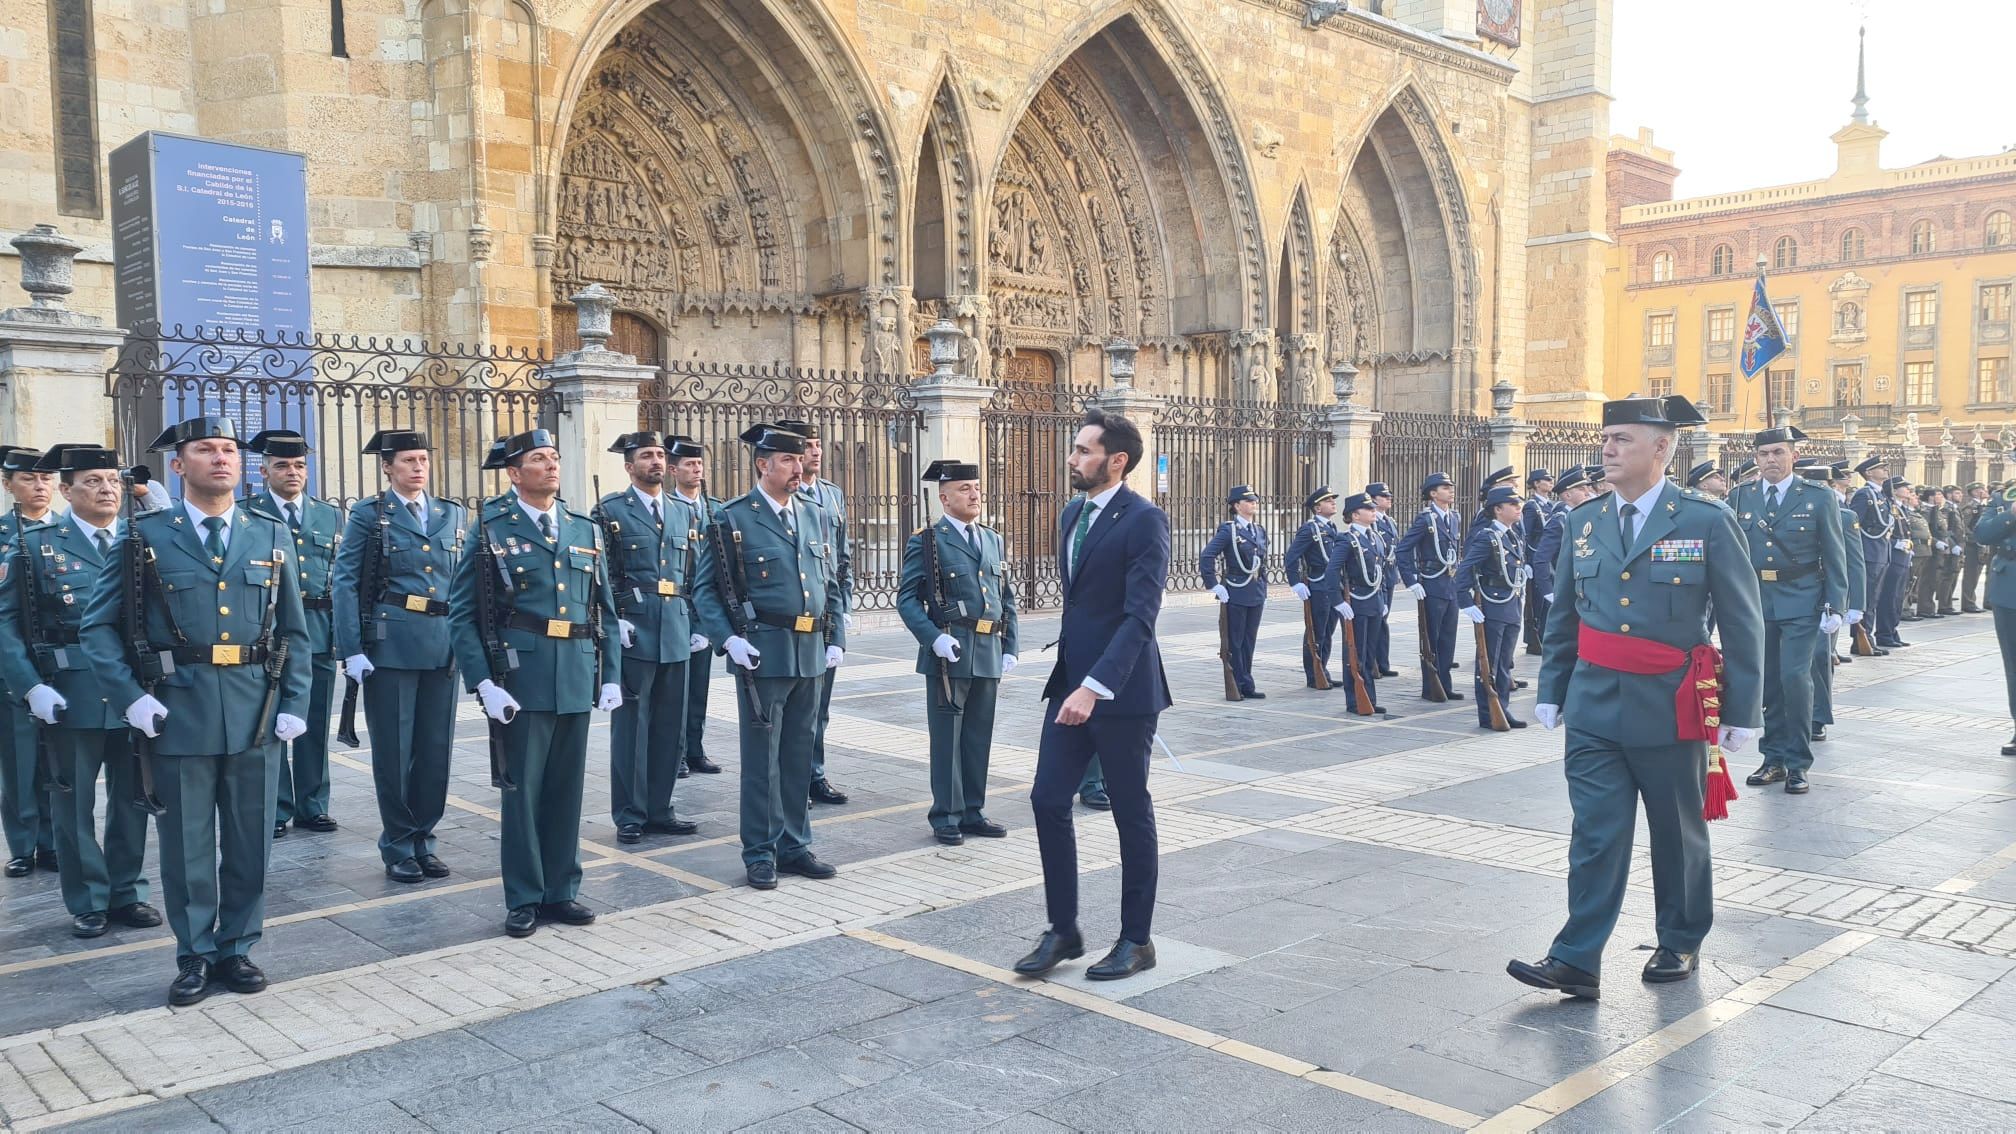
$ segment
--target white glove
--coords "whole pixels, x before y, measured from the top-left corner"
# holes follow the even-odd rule
[[[856,618],[849,612],[843,612],[842,617],[843,628],[846,632],[851,633],[856,629]]]
[[[273,732],[276,739],[282,742],[291,741],[305,734],[307,730],[306,722],[300,718],[286,713],[277,713],[275,720]]]
[[[1220,584],[1212,587],[1210,592],[1216,601],[1222,604],[1229,603],[1230,596],[1228,590],[1224,585]]]
[[[1896,549],[1906,551],[1912,550],[1912,542],[1908,539],[1897,539],[1894,545]]]
[[[1012,654],[1003,654],[1001,660],[1001,668],[1004,676],[1012,672],[1019,663],[1017,657]]]
[[[519,704],[512,695],[491,680],[486,678],[478,684],[477,691],[486,715],[497,722],[509,724],[520,709]]]
[[[1550,605],[1555,601],[1555,595],[1552,593],[1547,593],[1542,596]]]
[[[1949,554],[1956,556],[1961,556],[1963,553],[1963,548],[1957,545],[1954,545],[1949,550]]]
[[[129,726],[152,738],[159,737],[160,721],[168,716],[168,710],[160,701],[150,695],[144,695],[125,709],[125,718]]]
[[[1545,729],[1555,729],[1561,724],[1561,711],[1559,706],[1551,704],[1542,703],[1535,705],[1532,711],[1533,718]]]
[[[631,648],[635,642],[635,626],[631,621],[619,618],[619,627],[620,641],[623,648]]]
[[[1425,588],[1421,583],[1412,584],[1407,587],[1408,592],[1418,601],[1423,600],[1427,597]]]
[[[1944,551],[1948,549],[1948,544],[1944,541],[1935,541],[1935,547],[1937,550]]]
[[[829,670],[835,668],[842,663],[844,656],[844,651],[842,647],[835,645],[827,645],[825,655],[826,665]]]
[[[1846,614],[1846,623],[1851,626],[1858,624],[1864,619],[1864,613],[1859,610],[1849,610]]]
[[[46,724],[53,725],[57,724],[57,713],[61,710],[67,708],[67,700],[55,689],[45,684],[37,684],[28,691],[25,700],[32,715]]]
[[[1355,613],[1348,600],[1336,604],[1334,608],[1342,620],[1349,621],[1355,619]]]
[[[761,652],[745,639],[739,636],[731,636],[724,642],[724,647],[733,662],[746,669],[755,670],[760,662]]]
[[[597,704],[598,710],[606,712],[613,712],[622,705],[624,700],[620,684],[614,683],[606,683],[602,685]]]
[[[692,653],[700,653],[706,651],[710,645],[709,639],[703,635],[694,632],[689,639],[689,648]]]
[[[375,671],[375,667],[365,654],[359,653],[351,656],[345,660],[344,667],[345,672],[351,680],[361,683]]]
[[[941,633],[934,641],[931,647],[933,653],[937,656],[950,662],[957,662],[960,656],[957,640],[947,633]]]
[[[1841,615],[1832,611],[1821,614],[1819,625],[1820,634],[1830,635],[1839,631],[1844,623]]]
[[[1298,582],[1291,585],[1290,590],[1299,600],[1306,601],[1310,600],[1310,591],[1307,585],[1303,583]]]
[[[1478,607],[1473,605],[1461,608],[1460,612],[1462,616],[1473,623],[1482,624],[1485,620],[1484,612]]]
[[[1735,726],[1722,726],[1720,732],[1720,747],[1727,752],[1739,752],[1759,736],[1760,729]]]

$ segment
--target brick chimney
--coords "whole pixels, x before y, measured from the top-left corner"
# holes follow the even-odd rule
[[[1606,169],[1608,207],[1607,226],[1613,235],[1618,227],[1620,212],[1624,207],[1672,200],[1675,182],[1681,170],[1673,164],[1674,152],[1653,144],[1653,130],[1640,127],[1635,138],[1613,135],[1607,152]]]

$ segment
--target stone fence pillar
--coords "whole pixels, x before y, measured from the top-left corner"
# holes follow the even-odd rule
[[[1526,452],[1528,440],[1537,428],[1511,415],[1517,401],[1517,389],[1508,378],[1501,378],[1491,387],[1493,414],[1487,425],[1490,441],[1490,458],[1487,464],[1487,471],[1507,466],[1515,470],[1515,486],[1523,486],[1523,473],[1527,468]]]
[[[920,473],[935,460],[948,459],[985,465],[982,413],[995,390],[978,382],[975,376],[959,372],[960,348],[966,332],[948,319],[942,319],[923,333],[930,343],[931,374],[912,383],[908,389],[923,417],[916,456]]]
[[[1098,397],[1097,404],[1101,409],[1121,414],[1135,424],[1143,436],[1144,448],[1142,459],[1126,477],[1127,486],[1151,500],[1157,497],[1159,447],[1156,437],[1156,422],[1163,400],[1160,396],[1136,389],[1133,385],[1138,348],[1125,338],[1116,338],[1106,345],[1109,385]]]
[[[68,310],[63,297],[73,292],[73,263],[80,246],[49,225],[39,225],[11,240],[21,259],[21,287],[31,296],[31,305],[0,311],[0,442],[41,447],[63,441],[115,444],[112,399],[106,396],[106,375],[126,334],[120,329],[105,326],[101,318]]]
[[[1349,361],[1340,360],[1332,364],[1330,371],[1336,403],[1328,409],[1325,416],[1331,439],[1326,477],[1328,488],[1342,498],[1363,490],[1374,478],[1372,463],[1372,434],[1384,415],[1354,404],[1358,371]]]
[[[1914,439],[1902,447],[1903,455],[1903,468],[1892,471],[1905,477],[1908,483],[1915,486],[1924,483],[1926,471],[1927,448]]]
[[[628,485],[621,455],[606,451],[619,435],[638,429],[639,389],[656,375],[653,367],[639,364],[635,357],[606,349],[615,297],[599,284],[592,284],[569,298],[576,306],[582,348],[556,357],[546,372],[560,403],[557,437],[563,457],[561,495],[578,511],[585,512],[596,503],[593,481],[598,474],[605,493]]]

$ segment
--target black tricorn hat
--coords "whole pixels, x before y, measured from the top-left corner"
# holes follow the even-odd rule
[[[431,450],[427,436],[419,431],[404,429],[385,429],[377,432],[369,439],[361,451],[365,454],[375,454],[388,459],[400,452],[414,450]]]
[[[484,468],[506,468],[514,460],[539,448],[558,448],[557,438],[552,432],[543,428],[538,428],[501,438],[494,444],[485,463]]]
[[[980,470],[978,464],[962,462],[952,459],[934,460],[923,472],[922,481],[933,483],[943,483],[969,481],[977,481],[980,477]]]
[[[40,472],[55,473],[61,470],[64,457],[71,450],[87,447],[84,443],[58,443],[38,452],[34,450],[18,449],[0,458],[0,470],[19,472]],[[15,456],[15,452],[23,454],[28,461],[28,465],[16,467],[16,462],[25,458]]]
[[[739,439],[753,447],[756,453],[783,453],[802,454],[805,450],[805,436],[783,426],[766,423],[756,423],[741,433]]]
[[[149,447],[149,451],[160,452],[178,449],[181,445],[197,441],[212,439],[226,439],[240,444],[235,423],[230,418],[214,415],[206,415],[188,419],[166,428]]]
[[[819,439],[821,435],[817,424],[801,419],[781,419],[775,423],[775,427],[795,434],[804,439],[812,440]]]
[[[1770,444],[1785,443],[1795,443],[1807,440],[1807,436],[1795,426],[1785,425],[1759,431],[1754,435],[1753,445],[1760,448]]]
[[[263,430],[246,443],[247,450],[273,458],[304,457],[314,451],[305,438],[299,431],[281,429]]]
[[[60,471],[71,473],[102,470],[122,470],[119,455],[116,451],[96,445],[75,445],[68,447],[62,458]]]
[[[1706,420],[1691,401],[1681,395],[1672,395],[1665,397],[1632,397],[1604,403],[1602,422],[1604,426],[1640,424],[1668,427],[1698,426],[1706,424]]]
[[[644,430],[622,434],[608,447],[607,452],[622,454],[626,456],[637,450],[647,448],[667,448],[665,437],[656,431]]]
[[[705,456],[705,447],[699,442],[687,435],[665,435],[664,439],[669,459],[676,460]]]

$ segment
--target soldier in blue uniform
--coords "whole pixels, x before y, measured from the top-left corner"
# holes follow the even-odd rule
[[[325,834],[339,829],[329,810],[328,745],[332,695],[337,667],[332,630],[332,572],[341,538],[343,517],[336,505],[307,495],[307,455],[313,451],[303,434],[289,430],[266,430],[252,437],[245,449],[263,455],[261,473],[266,491],[246,497],[246,506],[287,524],[294,538],[294,566],[308,628],[312,654],[311,691],[306,733],[288,746],[279,777],[274,838],[283,838],[290,822],[302,830]]]
[[[919,644],[917,670],[926,677],[932,803],[928,819],[938,843],[961,846],[966,836],[1005,838],[1008,828],[985,817],[986,785],[1000,681],[1017,665],[1017,611],[1001,534],[978,521],[983,502],[977,464],[937,459],[924,471],[924,483],[935,484],[944,515],[935,523],[912,534],[906,545],[896,609]]]
[[[1393,494],[1386,482],[1372,482],[1366,486],[1365,493],[1375,506],[1375,515],[1371,526],[1379,541],[1383,562],[1383,596],[1389,616],[1377,622],[1375,651],[1378,677],[1397,677],[1390,660],[1390,617],[1393,595],[1399,581],[1396,555],[1401,533],[1392,513]]]
[[[1428,642],[1425,651],[1434,657],[1434,670],[1423,672],[1422,697],[1428,698],[1431,680],[1438,680],[1451,700],[1461,700],[1464,696],[1451,687],[1450,675],[1454,664],[1457,609],[1454,575],[1462,547],[1458,518],[1452,509],[1455,487],[1446,473],[1436,472],[1424,479],[1420,491],[1425,503],[1394,551],[1400,578],[1417,602],[1425,604]]]
[[[1687,477],[1686,486],[1719,500],[1726,498],[1729,490],[1727,475],[1714,461],[1704,461],[1696,464],[1690,469]]]
[[[20,702],[28,690],[9,688],[0,697],[0,832],[4,832],[8,855],[3,871],[8,878],[25,877],[38,867],[52,872],[59,870],[52,823],[53,801],[37,783],[35,724]],[[44,452],[23,446],[0,446],[0,480],[14,500],[12,510],[0,515],[0,563],[6,563],[22,548],[24,531],[54,519],[55,476],[36,470]],[[0,586],[15,585],[0,571]]]
[[[1846,460],[1832,464],[1814,463],[1799,466],[1800,474],[1818,484],[1826,484],[1832,489],[1838,502],[1844,539],[1846,594],[1843,630],[1862,621],[1865,615],[1867,575],[1861,540],[1854,535],[1857,516],[1850,504],[1850,473]],[[1826,727],[1834,722],[1831,691],[1831,679],[1839,654],[1837,633],[1821,636],[1812,662],[1813,704],[1810,740],[1817,743],[1827,739]]]
[[[802,476],[798,488],[798,495],[821,510],[820,537],[827,550],[823,563],[828,573],[828,587],[839,595],[842,629],[851,629],[853,600],[851,548],[848,532],[845,494],[837,484],[820,476],[823,463],[823,443],[818,425],[802,420],[779,420],[777,427],[805,438]],[[809,800],[834,806],[847,803],[849,796],[832,786],[827,777],[825,742],[836,670],[830,667],[819,679],[819,705],[814,729]]]
[[[454,737],[456,672],[448,615],[452,579],[468,548],[471,518],[459,504],[430,495],[431,449],[425,434],[397,428],[376,433],[362,448],[364,457],[376,456],[387,487],[351,506],[331,585],[336,652],[343,657],[347,681],[355,683],[369,731],[374,790],[382,827],[377,845],[388,877],[404,884],[448,876],[452,871],[436,853],[435,829],[444,814]],[[368,577],[373,593],[361,593]]]
[[[1888,649],[1906,648],[1912,644],[1902,639],[1899,631],[1908,599],[1916,552],[1910,521],[1913,510],[1908,499],[1912,494],[1906,477],[1899,475],[1884,479],[1879,505],[1886,505],[1889,522],[1890,553],[1878,597],[1880,622],[1877,630],[1876,645]]]
[[[1559,558],[1561,548],[1566,541],[1566,514],[1594,496],[1586,467],[1575,466],[1563,470],[1557,479],[1555,489],[1560,506],[1550,516],[1543,530],[1542,537],[1529,563],[1532,573],[1530,588],[1539,594],[1542,605],[1550,608],[1556,593],[1555,565]]]
[[[1890,563],[1896,548],[1896,518],[1893,504],[1883,486],[1889,474],[1882,457],[1873,455],[1856,464],[1853,471],[1861,476],[1863,482],[1852,494],[1849,505],[1857,520],[1854,526],[1843,531],[1849,542],[1858,542],[1864,560],[1868,589],[1864,608],[1871,622],[1872,639],[1880,654],[1887,654],[1896,636],[1896,625],[1888,623],[1886,590]]]
[[[1513,466],[1506,466],[1488,473],[1479,489],[1479,504],[1475,513],[1470,517],[1463,530],[1463,537],[1467,544],[1468,533],[1477,526],[1490,523],[1490,507],[1487,501],[1492,489],[1509,484],[1517,478]]]
[[[1339,581],[1333,611],[1340,618],[1352,622],[1352,634],[1357,648],[1356,661],[1375,715],[1390,715],[1378,702],[1375,683],[1380,673],[1376,658],[1377,644],[1383,639],[1391,592],[1383,541],[1374,527],[1376,509],[1368,495],[1360,493],[1347,498],[1343,507],[1350,524],[1333,545],[1330,574]],[[1348,666],[1337,688],[1352,694]],[[1349,711],[1356,712],[1355,696],[1346,701]]]
[[[1527,563],[1531,563],[1543,534],[1546,521],[1558,508],[1558,503],[1553,497],[1555,477],[1548,469],[1532,469],[1526,476],[1527,497],[1522,507],[1519,528],[1521,551]],[[1526,653],[1537,656],[1541,653],[1540,645],[1545,613],[1545,602],[1536,591],[1529,589],[1525,592],[1522,631]]]
[[[720,647],[712,644],[693,653],[688,662],[688,685],[683,744],[683,764],[677,774],[683,779],[691,773],[718,774],[722,768],[705,755],[704,738],[710,684]],[[671,446],[670,473],[674,498],[692,513],[693,527],[703,538],[719,512],[722,501],[704,491],[707,470],[705,448],[697,441],[681,434],[667,438]],[[685,599],[698,636],[698,617],[689,594]]]
[[[581,876],[579,838],[590,710],[615,711],[623,701],[616,616],[597,526],[558,498],[561,458],[552,433],[539,428],[507,438],[499,455],[513,492],[483,504],[472,549],[457,564],[450,601],[450,631],[463,680],[491,720],[502,724],[503,787],[500,850],[508,936],[529,937],[542,919],[580,926],[594,922],[595,914],[577,900]],[[482,573],[494,575],[496,601],[485,626]],[[501,671],[492,660],[500,654],[508,659]]]
[[[1485,682],[1491,681],[1508,724],[1515,729],[1527,726],[1511,713],[1513,655],[1521,623],[1523,600],[1529,573],[1520,532],[1515,525],[1521,516],[1522,502],[1513,487],[1501,485],[1491,489],[1484,502],[1491,519],[1472,528],[1456,572],[1455,591],[1463,605],[1460,612],[1469,622],[1485,626],[1486,652],[1473,677],[1473,695],[1476,699],[1480,727],[1490,727]]]
[[[753,450],[757,483],[749,493],[726,502],[702,546],[695,597],[703,634],[722,643],[737,674],[741,764],[740,834],[747,879],[755,889],[775,889],[780,871],[812,879],[831,879],[838,871],[812,853],[808,805],[821,679],[845,659],[844,601],[829,560],[835,553],[824,533],[825,513],[800,493],[806,438],[773,425],[758,423],[740,436]]]
[[[1569,917],[1541,962],[1511,961],[1507,972],[1522,983],[1582,998],[1598,998],[1603,951],[1621,910],[1632,868],[1633,827],[1641,801],[1648,821],[1658,943],[1640,977],[1654,983],[1688,979],[1697,969],[1699,948],[1713,921],[1712,866],[1703,805],[1710,742],[1735,752],[1754,739],[1760,720],[1761,621],[1757,584],[1735,514],[1703,495],[1665,479],[1680,427],[1706,424],[1691,404],[1677,397],[1627,399],[1605,403],[1603,457],[1615,489],[1568,512],[1533,716],[1545,728],[1567,725],[1564,766],[1574,815],[1569,858]],[[1717,656],[1708,642],[1705,613],[1710,597],[1724,616],[1720,688],[1714,679]]]
[[[1306,686],[1315,689],[1318,670],[1326,671],[1337,631],[1338,615],[1334,608],[1340,599],[1337,577],[1329,567],[1340,535],[1331,519],[1337,512],[1337,496],[1325,486],[1313,491],[1305,501],[1305,510],[1313,514],[1295,533],[1284,558],[1285,571],[1292,593],[1309,606],[1313,626],[1314,654],[1308,641],[1303,642],[1303,664]],[[1337,688],[1333,680],[1329,688]]]
[[[112,922],[141,929],[161,925],[161,915],[146,901],[150,888],[142,871],[147,815],[133,805],[136,767],[127,728],[77,644],[85,601],[101,576],[114,569],[124,488],[117,453],[92,445],[58,445],[46,452],[38,467],[59,475],[69,514],[26,531],[18,557],[12,544],[0,550],[0,557],[13,561],[0,588],[0,678],[9,689],[21,689],[28,713],[42,723],[53,758],[53,780],[61,786],[50,793],[61,893],[74,937],[102,937]],[[97,835],[95,810],[101,769],[106,781],[108,803],[102,845]]]
[[[1757,432],[1754,439],[1760,480],[1736,487],[1728,501],[1748,542],[1748,558],[1757,575],[1764,619],[1765,664],[1762,692],[1766,728],[1760,745],[1763,763],[1746,781],[1754,786],[1784,781],[1787,793],[1802,794],[1811,789],[1806,774],[1811,764],[1812,668],[1817,639],[1836,632],[1843,623],[1847,591],[1846,561],[1838,504],[1832,492],[1796,475],[1797,446],[1806,436],[1795,427],[1783,426]],[[1718,612],[1725,639],[1731,630],[1727,612]]]
[[[1754,481],[1758,475],[1758,469],[1757,462],[1752,458],[1746,458],[1730,471],[1729,478],[1729,489],[1732,493],[1735,487]]]
[[[170,427],[153,442],[152,452],[173,451],[172,469],[181,479],[183,496],[169,508],[134,518],[117,568],[101,574],[84,611],[79,643],[106,696],[132,727],[152,738],[153,755],[144,769],[165,809],[157,819],[163,906],[176,940],[178,974],[170,987],[170,1005],[190,1005],[210,995],[213,981],[241,994],[264,990],[267,978],[248,955],[262,935],[266,875],[284,744],[305,734],[313,659],[293,559],[293,535],[284,524],[239,505],[235,495],[243,477],[242,457],[234,423],[222,417],[198,417]],[[140,571],[140,641],[126,639],[131,569]]]
[[[1267,593],[1266,558],[1269,537],[1255,519],[1260,498],[1249,485],[1237,485],[1228,492],[1227,504],[1234,515],[1222,523],[1200,553],[1199,566],[1204,584],[1218,602],[1228,606],[1230,663],[1238,689],[1246,699],[1265,699],[1265,694],[1256,690],[1250,670]],[[1218,568],[1221,557],[1224,561],[1222,574]]]
[[[2016,720],[2016,484],[1983,501],[1982,514],[1973,531],[1973,538],[1990,554],[1985,599],[1993,617],[2004,673],[2006,695],[2012,720]],[[2000,749],[2003,756],[2016,756],[2016,735]]]
[[[610,745],[611,813],[620,843],[636,844],[648,833],[683,835],[695,833],[695,823],[675,817],[674,788],[682,762],[689,683],[687,669],[693,656],[706,657],[708,639],[693,628],[689,605],[696,570],[700,536],[696,514],[674,501],[664,489],[673,443],[652,430],[622,434],[609,448],[623,456],[631,487],[602,497],[593,517],[602,526],[621,639],[623,703],[613,714]]]

